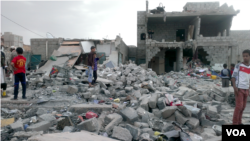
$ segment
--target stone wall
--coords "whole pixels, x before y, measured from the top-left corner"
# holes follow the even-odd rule
[[[63,39],[61,38],[56,38],[52,39],[32,39],[30,40],[31,44],[31,54],[37,55],[41,55],[41,59],[44,60],[46,60],[46,41],[48,41],[48,57],[50,57],[52,55],[53,51],[58,49],[60,47],[60,43],[62,43]]]

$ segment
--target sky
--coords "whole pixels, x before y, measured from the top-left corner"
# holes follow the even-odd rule
[[[14,34],[23,36],[24,44],[30,45],[30,38],[43,38],[40,36],[46,37],[47,31],[56,37],[71,38],[82,38],[103,39],[101,38],[115,39],[119,33],[127,45],[137,45],[137,11],[146,11],[146,0],[84,0],[82,1],[9,1],[1,1],[1,14],[7,17],[18,24],[18,25],[1,16],[1,32],[11,32]],[[235,0],[233,1],[228,0],[226,1],[219,1],[220,5],[227,3],[230,7],[232,4],[235,10],[240,10],[240,12],[233,20],[231,30],[250,30],[250,23],[249,16],[250,10],[248,1]],[[155,9],[161,2],[165,7],[165,12],[178,11],[182,11],[186,2],[201,2],[204,0],[194,0],[190,1],[184,0],[172,1],[160,0],[149,0],[149,9]],[[20,25],[27,29],[21,28]],[[36,34],[29,31],[30,30],[36,33]],[[210,0],[206,0],[207,3]]]

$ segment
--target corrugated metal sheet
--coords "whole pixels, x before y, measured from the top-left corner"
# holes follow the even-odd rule
[[[68,62],[68,66],[70,67],[74,67],[73,66],[79,57],[82,51],[81,47],[79,46],[60,46],[58,49],[58,51],[62,53],[62,54],[77,53],[78,53],[78,56],[76,57],[71,58]]]

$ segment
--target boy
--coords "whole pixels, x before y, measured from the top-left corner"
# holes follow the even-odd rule
[[[224,69],[221,70],[222,85],[222,87],[225,91],[226,92],[226,96],[225,99],[226,97],[225,102],[229,101],[228,100],[229,92],[228,87],[229,89],[229,81],[231,78],[231,74],[229,69],[227,69],[227,64],[223,64]]]
[[[243,62],[236,65],[233,73],[232,78],[233,85],[235,97],[235,102],[236,104],[233,117],[233,125],[243,125],[241,119],[242,119],[242,115],[245,108],[246,107],[247,97],[249,95],[250,83],[250,50],[244,50],[242,54],[243,54]]]
[[[92,79],[94,66],[94,61],[95,59],[94,57],[95,49],[97,49],[93,46],[91,46],[91,51],[88,56],[88,77],[89,87],[93,87],[94,86],[90,83],[92,83]]]
[[[101,57],[102,58],[104,55],[103,53],[102,56],[98,58],[98,56],[96,59],[96,53],[94,53],[94,59],[95,57],[94,64],[94,69],[93,73],[94,79],[92,82],[92,85],[94,85],[97,79],[97,63]]]
[[[2,96],[6,96],[6,91],[7,85],[5,75],[5,55],[3,51],[1,50],[1,71],[0,69],[1,75],[0,74],[1,78],[1,93],[2,91],[3,90]],[[1,49],[3,48],[1,45]]]
[[[25,75],[26,71],[25,68],[26,58],[22,55],[23,53],[23,49],[20,47],[19,46],[16,50],[16,51],[18,55],[19,56],[14,57],[12,61],[11,62],[11,66],[13,67],[14,71],[15,82],[14,85],[14,98],[11,100],[17,100],[18,96],[19,81],[21,81],[22,86],[23,90],[23,92],[22,99],[26,99],[26,80]]]

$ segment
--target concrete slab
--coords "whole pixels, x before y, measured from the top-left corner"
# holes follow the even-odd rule
[[[41,141],[56,141],[54,140],[63,141],[78,141],[85,139],[83,140],[90,141],[119,141],[114,139],[113,139],[102,136],[97,135],[97,134],[85,131],[80,131],[82,132],[77,132],[71,133],[67,132],[59,133],[49,134],[45,134],[41,136],[35,136],[28,139],[28,141],[34,141],[32,140]]]
[[[93,110],[97,112],[108,111],[112,109],[112,105],[108,105],[104,104],[103,105],[97,104],[76,104],[78,105],[74,105],[69,108],[70,113],[71,112],[75,112],[79,114],[85,113],[86,112],[90,110]]]

